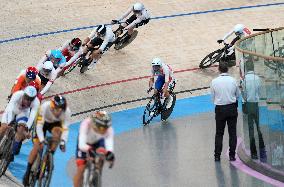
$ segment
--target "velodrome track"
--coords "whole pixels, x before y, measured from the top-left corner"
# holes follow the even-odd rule
[[[139,29],[139,34],[136,40],[129,46],[121,51],[110,50],[102,59],[95,69],[88,71],[85,75],[81,75],[76,71],[64,78],[57,79],[48,95],[65,92],[73,114],[77,114],[84,111],[148,96],[145,92],[147,88],[147,76],[149,76],[149,63],[153,57],[160,56],[177,71],[176,76],[179,81],[176,91],[207,87],[214,76],[218,76],[216,68],[211,68],[203,71],[196,69],[201,58],[214,49],[219,47],[216,43],[217,39],[221,37],[237,23],[242,23],[251,28],[280,27],[283,19],[283,1],[231,1],[227,0],[214,2],[208,0],[194,1],[151,1],[145,0],[144,4],[149,8],[154,19],[146,26]],[[93,27],[101,23],[107,23],[112,19],[118,16],[127,8],[131,1],[67,1],[61,2],[50,0],[43,2],[38,2],[30,0],[23,2],[16,2],[3,0],[3,9],[0,20],[2,24],[0,39],[1,62],[0,67],[3,71],[1,75],[1,97],[0,102],[3,110],[6,103],[6,98],[17,74],[28,65],[35,65],[46,50],[60,46],[65,40],[77,36],[83,38],[90,32]],[[128,139],[134,139],[131,135],[131,127],[141,128],[141,124],[123,122],[127,120],[121,116],[116,119],[118,124],[115,129],[118,134],[116,145],[118,154],[130,152],[125,143]],[[129,172],[124,173],[118,170],[122,167],[127,170],[124,161],[128,157],[122,157],[121,161],[113,171],[105,170],[104,180],[106,181],[107,186],[120,183],[121,176],[114,178],[116,171],[131,177]],[[189,115],[212,111],[212,109],[205,111],[195,111],[196,107],[191,108],[192,102],[176,110],[194,110],[185,116],[174,115],[168,129],[173,123],[176,130],[176,137],[187,137],[181,133],[180,127],[185,125],[174,122]],[[26,164],[26,158],[30,147],[28,143],[10,169],[16,176],[20,177]],[[254,184],[267,185],[259,181],[231,168],[224,160],[225,173],[236,172],[240,175],[239,182],[243,180],[254,181],[251,183],[235,183],[239,184]],[[144,105],[146,100],[106,108],[113,112],[133,108]],[[76,124],[73,129],[68,150],[67,157],[71,158],[74,154],[74,150],[76,135]],[[179,99],[208,93],[207,89],[195,91],[192,95],[187,92],[178,95]],[[206,157],[206,164],[211,163],[212,146],[208,145],[208,153],[202,149],[197,151]],[[141,120],[141,109],[134,109],[131,114],[132,120]],[[132,140],[138,144],[129,145],[129,147],[147,147],[151,142]],[[194,160],[197,155],[191,155],[190,151],[182,153],[177,152],[182,155],[176,158],[181,161],[184,156]],[[165,128],[160,125],[147,128],[154,131],[156,135],[162,133]],[[73,122],[83,119],[88,113],[73,116]],[[163,168],[157,168],[152,177],[163,175]],[[199,132],[200,125],[196,122],[196,128],[188,126],[194,132]],[[191,175],[195,180],[201,175],[203,170]],[[232,68],[231,73],[238,77],[238,68]],[[188,167],[183,168],[182,172],[189,171],[192,163],[188,162]],[[151,186],[162,184],[159,180],[152,183],[147,184]],[[156,147],[162,154],[168,149]],[[195,185],[202,186],[202,180],[196,180]],[[218,176],[210,182],[217,185]],[[200,143],[196,138],[185,140]],[[165,165],[165,162],[156,160],[158,165]],[[125,125],[128,129],[127,133],[122,133]],[[132,131],[141,135],[142,130]],[[214,131],[204,132],[212,136]],[[67,184],[70,184],[70,179],[66,176]],[[212,175],[218,171],[209,170]],[[165,130],[166,134],[170,134],[171,130]],[[187,177],[181,174],[178,179]],[[63,154],[58,152],[57,159]],[[134,158],[138,155],[131,155],[130,159]],[[169,178],[168,185],[172,185]],[[164,178],[170,173],[165,173]],[[137,180],[130,184],[136,184]],[[201,116],[197,121],[201,121]],[[137,179],[133,176],[133,180]]]

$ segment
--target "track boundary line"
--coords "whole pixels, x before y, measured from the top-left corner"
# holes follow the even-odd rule
[[[207,10],[203,11],[199,11],[184,13],[176,14],[161,16],[152,17],[151,19],[153,20],[166,19],[171,18],[188,16],[205,14],[222,12],[229,11],[241,10],[246,9],[258,8],[262,7],[279,6],[284,5],[284,2],[277,2],[279,3],[274,3],[262,4],[245,6],[235,7],[219,9]],[[41,37],[49,35],[53,35],[63,33],[76,31],[81,30],[91,29],[95,27],[99,26],[99,24],[96,25],[86,26],[68,29],[59,30],[55,31],[41,33],[28,35],[24,36],[17,37],[8,39],[4,39],[0,40],[0,44],[6,43],[13,42],[26,39],[33,38]],[[112,25],[110,24],[104,24],[107,25]]]
[[[73,116],[71,117],[80,115],[94,111],[103,109],[112,107],[119,106],[127,104],[136,102],[141,101],[148,99],[149,99],[152,97],[150,96],[146,97],[144,97],[140,98],[127,101],[117,103],[103,106],[95,108],[90,109],[83,111],[75,113],[70,116]],[[173,92],[177,95],[182,93],[198,91],[199,90],[203,90],[211,88],[208,86],[204,87],[196,88],[192,89],[184,90],[176,92]]]

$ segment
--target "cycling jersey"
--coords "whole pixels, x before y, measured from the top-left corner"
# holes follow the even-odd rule
[[[55,64],[53,64],[55,69],[56,69],[56,71],[60,72],[64,67],[66,63],[66,58],[63,56],[59,62]],[[46,53],[38,63],[39,64],[36,66],[40,66],[40,64],[44,64],[44,62],[49,61],[50,61],[51,51],[52,50],[47,51]]]
[[[100,141],[102,139],[104,139],[104,142],[106,150],[109,151],[113,152],[114,142],[114,132],[112,127],[109,127],[106,132],[106,133],[102,135],[97,133],[92,127],[92,123],[91,118],[88,118],[83,121],[82,122],[80,126],[78,142],[78,146],[81,151],[86,152],[93,146],[90,145],[93,145]]]
[[[51,101],[45,101],[41,106],[38,115],[36,123],[36,133],[38,138],[40,142],[43,142],[44,140],[44,133],[45,135],[43,128],[48,129],[48,127],[44,127],[44,125],[54,124],[58,124],[55,122],[61,122],[61,127],[63,131],[61,137],[61,139],[67,142],[68,136],[68,129],[70,124],[71,112],[69,108],[67,107],[65,112],[63,111],[61,115],[58,117],[54,116],[54,114],[52,113],[50,105],[51,105]]]
[[[42,79],[42,84],[45,85],[43,89],[42,89],[40,93],[43,95],[48,91],[50,87],[53,83],[57,77],[58,73],[58,71],[56,71],[54,67],[53,67],[52,71],[48,73],[43,70],[43,68],[44,64],[41,63],[37,65],[37,68],[39,72],[39,75]]]
[[[76,61],[76,58],[77,60],[82,53],[83,55],[83,50],[80,46],[80,49],[77,51],[70,50],[70,44],[72,40],[69,40],[65,42],[59,49],[62,53],[64,57],[65,55],[66,61],[65,67],[70,65],[71,64]]]
[[[21,90],[23,90],[27,85],[28,87],[28,83],[26,81],[26,71],[24,70],[22,70],[20,74],[18,76],[13,86],[11,93],[13,94],[18,91]],[[36,76],[35,82],[38,84],[39,88],[41,87],[41,80],[39,76]]]
[[[24,91],[20,90],[22,91],[18,91],[13,94],[10,101],[5,109],[4,114],[3,112],[1,123],[4,123],[9,124],[14,120],[19,123],[23,123],[26,124],[29,129],[31,128],[36,116],[40,103],[39,99],[37,97],[32,101],[30,106],[28,107],[26,107],[22,106],[22,100],[24,95]]]
[[[99,49],[102,51],[104,51],[107,46],[110,42],[114,42],[115,40],[115,34],[113,32],[111,27],[110,26],[106,26],[106,32],[104,36],[103,37],[99,37],[100,38],[103,40],[103,43],[101,44]],[[96,29],[94,29],[89,36],[90,40],[94,39],[94,38],[99,36],[97,36],[96,32]]]
[[[138,24],[143,21],[149,19],[150,19],[150,15],[147,10],[147,9],[144,8],[141,12],[142,13],[134,13],[134,14],[136,17],[136,19],[126,27],[124,28],[127,29],[134,27],[137,23]],[[132,6],[117,20],[120,21],[124,19],[132,12],[133,12],[133,6]]]
[[[159,76],[160,75],[165,77],[165,82],[170,82],[173,78],[173,72],[172,68],[168,65],[167,65],[164,63],[162,63],[162,71],[160,72],[154,72],[152,68],[152,77],[157,76]]]
[[[251,34],[251,32],[248,28],[244,28],[243,33],[240,37],[241,38],[243,38]],[[232,30],[224,36],[222,40],[224,41],[233,34],[235,33],[234,30]]]

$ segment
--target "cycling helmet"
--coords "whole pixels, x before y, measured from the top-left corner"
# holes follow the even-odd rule
[[[27,85],[30,86],[34,86],[32,87],[36,88],[37,91],[39,91],[40,87],[38,83],[36,81],[32,81]]]
[[[151,63],[153,67],[154,66],[162,66],[162,60],[159,58],[154,58]]]
[[[61,52],[62,51],[55,49],[57,50],[51,50],[51,54],[54,58],[59,59],[61,59],[63,56]]]
[[[64,97],[60,95],[56,95],[56,97],[55,95],[51,101],[51,108],[60,108],[64,110],[65,111],[67,107],[67,103],[65,97]]]
[[[26,76],[28,79],[35,80],[38,73],[38,69],[37,71],[36,67],[30,66],[32,67],[28,67],[26,70]]]
[[[98,128],[100,129],[101,128],[107,129],[108,128],[111,126],[111,118],[109,114],[105,111],[96,111],[92,117],[93,124]]]
[[[234,31],[236,35],[240,35],[243,34],[244,28],[245,28],[243,24],[238,24],[234,26]]]
[[[79,50],[80,46],[81,48],[82,42],[80,38],[73,38],[71,41],[71,43],[73,47],[72,48],[74,51]]]
[[[104,36],[106,33],[106,29],[105,25],[99,25],[97,29],[96,30],[100,35]]]
[[[144,5],[141,3],[135,3],[133,6],[133,12],[135,13],[139,13],[144,9]]]
[[[37,95],[37,91],[35,87],[31,86],[27,86],[24,90],[24,94],[27,98],[34,99]]]
[[[53,63],[50,61],[46,61],[43,66],[43,70],[49,72],[51,72],[53,68]]]

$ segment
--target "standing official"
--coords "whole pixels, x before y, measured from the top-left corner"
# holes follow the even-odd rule
[[[228,67],[226,63],[222,63],[220,62],[219,66],[220,76],[212,80],[211,85],[211,92],[213,101],[216,106],[215,109],[216,131],[215,138],[215,161],[220,161],[220,157],[222,150],[222,146],[224,131],[227,122],[228,127],[229,137],[229,157],[230,161],[235,161],[235,152],[237,143],[236,128],[238,114],[237,107],[238,107],[237,103],[239,95],[239,89],[236,80],[228,74]]]

